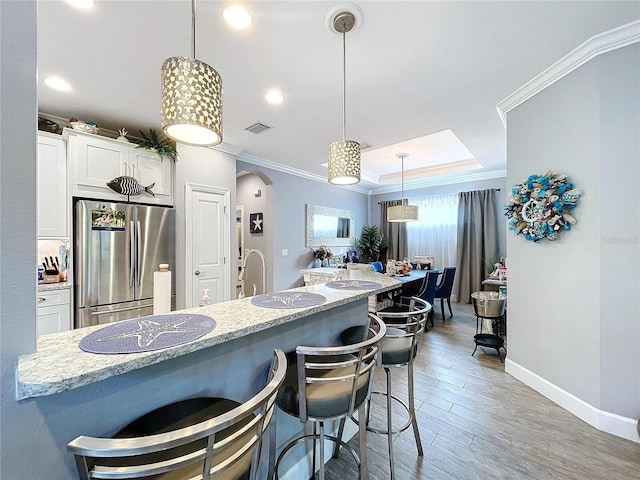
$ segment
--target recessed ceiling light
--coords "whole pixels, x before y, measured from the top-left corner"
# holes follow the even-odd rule
[[[51,76],[44,79],[44,83],[49,87],[56,90],[61,91],[67,92],[72,91],[71,85],[64,79],[60,77]]]
[[[252,20],[250,15],[245,8],[241,6],[235,5],[228,7],[224,10],[223,15],[224,18],[227,23],[234,28],[242,30],[247,28],[252,24]]]
[[[65,0],[67,3],[77,8],[83,9],[87,9],[92,8],[95,6],[95,0]]]
[[[280,91],[276,90],[271,90],[266,94],[265,98],[267,102],[273,105],[278,105],[282,103],[283,103],[284,97],[282,93]]]

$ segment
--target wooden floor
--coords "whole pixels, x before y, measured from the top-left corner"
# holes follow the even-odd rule
[[[425,479],[445,480],[450,479],[534,479],[613,480],[640,479],[640,445],[597,430],[506,373],[494,350],[478,350],[472,358],[475,319],[471,305],[453,304],[454,316],[443,323],[438,304],[434,320],[435,326],[423,335],[420,357],[415,361],[415,383],[417,415],[424,452],[424,457],[418,457],[411,428],[395,436],[394,442],[396,480]],[[368,433],[368,463],[371,479],[390,479],[386,436]],[[358,478],[353,459],[344,453],[327,464],[327,480],[345,480]],[[406,368],[393,369],[394,393],[406,399]],[[376,371],[376,387],[384,391],[384,370]],[[351,440],[350,445],[358,451],[357,437]],[[401,409],[396,416],[401,421]]]

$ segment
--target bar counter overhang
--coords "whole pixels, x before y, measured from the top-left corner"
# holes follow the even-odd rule
[[[399,287],[399,281],[377,273],[352,270],[347,272],[348,278],[378,282],[382,287],[369,290],[334,290],[323,284],[298,288],[293,291],[318,293],[328,299],[321,305],[290,310],[269,309],[253,306],[248,298],[180,311],[207,315],[216,320],[217,326],[212,332],[192,342],[162,350],[132,354],[101,355],[84,352],[77,346],[82,337],[105,326],[92,327],[40,337],[37,353],[20,357],[16,373],[18,401],[34,403],[41,418],[29,418],[24,427],[42,429],[51,438],[43,443],[54,444],[61,457],[60,465],[51,467],[75,471],[72,455],[66,455],[66,444],[78,435],[109,436],[134,419],[156,408],[182,399],[200,396],[223,396],[240,401],[247,399],[260,388],[275,347],[289,352],[299,345],[335,345],[339,334],[348,327],[366,323],[368,307],[367,297]],[[291,419],[283,426],[278,415],[278,438],[285,438],[301,427],[299,421]]]

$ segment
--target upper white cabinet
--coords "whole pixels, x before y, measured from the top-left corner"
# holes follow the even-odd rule
[[[67,163],[65,143],[61,136],[39,132],[38,137],[37,164],[37,224],[39,237],[68,237],[66,204],[67,200]]]
[[[155,184],[152,188],[155,198],[143,191],[140,195],[129,197],[132,201],[152,204],[173,205],[173,190],[174,162],[168,159],[162,159],[150,150],[139,149],[133,144],[72,130],[65,129],[63,135],[67,138],[71,191],[72,196],[93,198],[118,201],[126,201],[127,197],[117,193],[107,186],[107,183],[117,177],[125,175],[133,177],[145,187]]]

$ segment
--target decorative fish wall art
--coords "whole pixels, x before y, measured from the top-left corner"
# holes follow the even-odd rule
[[[134,177],[126,176],[119,176],[107,183],[107,186],[117,193],[128,196],[135,196],[144,192],[154,197],[155,195],[152,189],[155,185],[155,182],[146,187],[139,183]]]

